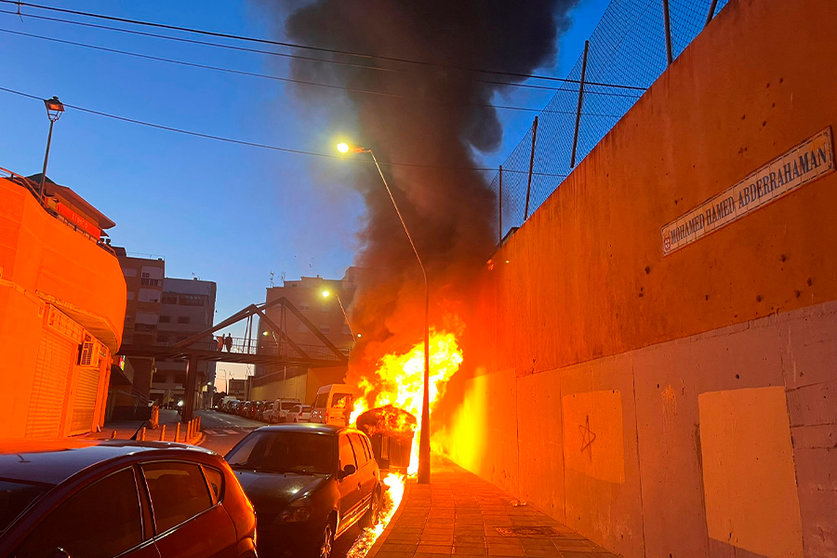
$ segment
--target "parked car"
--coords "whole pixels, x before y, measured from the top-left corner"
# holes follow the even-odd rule
[[[371,443],[364,433],[351,428],[319,424],[285,424],[262,427],[248,434],[225,457],[255,507],[259,520],[259,556],[309,556],[326,558],[330,556],[335,539],[356,523],[366,527],[377,523],[382,493],[380,471],[372,453]]]
[[[121,558],[203,558],[209,556],[236,558],[255,558],[256,520],[253,507],[226,462],[218,455],[202,448],[162,442],[100,441],[64,440],[56,441],[0,441],[0,555],[21,558],[109,558],[117,555]]]
[[[280,423],[288,421],[288,413],[294,406],[302,404],[298,399],[282,398],[273,402],[270,412],[266,414],[264,421],[271,423]]]
[[[305,405],[297,404],[287,413],[286,422],[298,423],[303,422],[311,422],[312,405]]]

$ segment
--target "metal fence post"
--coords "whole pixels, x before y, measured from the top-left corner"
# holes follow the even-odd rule
[[[533,133],[528,177],[526,199],[524,217],[524,221],[528,219],[530,197],[534,157],[535,151],[535,147],[538,125],[538,117],[536,116],[533,123]]]
[[[671,41],[670,20],[669,0],[662,0],[663,4],[664,19],[665,35],[666,44],[667,62],[668,65],[672,65],[673,59]]]
[[[503,237],[503,228],[502,224],[503,210],[503,167],[501,164],[499,167],[499,193],[498,197],[499,201],[499,208],[498,213],[499,225],[498,234],[499,238],[498,241],[501,242]]]
[[[709,23],[713,18],[714,16],[717,3],[717,0],[712,0],[707,16],[706,21],[704,27],[709,24]]]
[[[589,41],[585,41],[582,64],[581,76],[579,86],[579,94],[578,98],[576,119],[573,143],[571,155],[571,161],[570,168],[574,168],[576,160],[578,136],[580,125],[580,120],[583,101],[584,84],[586,77],[586,70],[589,45]]]

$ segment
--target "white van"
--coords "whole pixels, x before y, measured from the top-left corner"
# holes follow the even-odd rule
[[[361,392],[355,387],[347,384],[330,384],[319,388],[312,408],[310,421],[314,422],[344,426],[348,425],[350,415],[353,409],[355,401]]]

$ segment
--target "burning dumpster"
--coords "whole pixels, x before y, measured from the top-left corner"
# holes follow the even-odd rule
[[[360,415],[356,422],[356,427],[368,435],[371,441],[374,455],[381,469],[401,469],[405,470],[410,466],[411,448],[417,424],[417,419],[413,414],[390,405],[374,408]]]

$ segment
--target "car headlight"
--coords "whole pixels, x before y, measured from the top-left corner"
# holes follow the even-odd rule
[[[304,497],[291,502],[277,517],[277,521],[281,523],[301,522],[308,521],[311,516],[311,501],[306,497]]]

